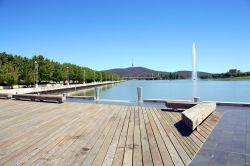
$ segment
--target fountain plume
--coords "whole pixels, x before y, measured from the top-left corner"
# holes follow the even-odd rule
[[[196,47],[195,43],[193,43],[192,52],[192,80],[197,80],[197,71],[196,56]]]
[[[196,47],[195,43],[193,43],[192,50],[192,92],[193,100],[196,101],[197,101],[198,97],[197,99],[197,68],[196,53]]]

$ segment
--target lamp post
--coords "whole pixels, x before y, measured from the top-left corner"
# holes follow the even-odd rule
[[[102,73],[100,73],[100,82],[102,82]]]
[[[94,81],[93,81],[95,84],[95,70],[94,73]]]
[[[83,72],[83,84],[85,84],[85,69]]]
[[[69,67],[67,67],[67,86],[69,86]]]
[[[34,69],[35,67],[34,72],[34,83],[35,81],[34,85],[35,83],[35,88],[38,88],[38,64],[35,60],[34,65]]]

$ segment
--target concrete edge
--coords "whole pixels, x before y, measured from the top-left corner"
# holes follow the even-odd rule
[[[166,99],[145,99],[142,101],[146,102],[150,102],[161,103],[165,103],[166,101],[170,101],[183,102],[193,102],[190,100],[180,100]]]
[[[230,102],[216,101],[201,101],[205,103],[211,102],[215,102],[217,105],[222,106],[235,106],[246,107],[250,107],[250,103],[244,102]]]
[[[220,106],[235,106],[246,107],[250,107],[250,103],[244,102],[231,102],[215,101],[202,101],[200,102],[207,103],[215,103]],[[144,102],[150,102],[161,103],[165,103],[167,101],[184,102],[193,102],[190,100],[180,100],[164,99],[145,99]]]
[[[89,100],[93,100],[96,98],[93,96],[66,96],[66,100],[67,98],[74,99],[84,99],[87,100],[85,99]]]

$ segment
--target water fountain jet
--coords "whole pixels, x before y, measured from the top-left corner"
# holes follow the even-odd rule
[[[197,68],[196,53],[196,48],[195,43],[193,43],[192,50],[192,95],[194,102],[198,102],[199,98],[198,96],[197,98],[197,78],[198,80],[197,72]]]

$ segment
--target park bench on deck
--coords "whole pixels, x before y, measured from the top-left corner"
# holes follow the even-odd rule
[[[175,110],[182,109],[187,109],[192,107],[196,105],[198,103],[193,102],[183,101],[166,101],[165,103],[166,107],[171,108]]]
[[[207,103],[183,102],[167,101],[166,104],[166,106],[175,109],[173,110],[180,109],[186,109],[186,110],[182,112],[182,120],[191,130],[195,130],[212,112],[216,110],[216,103]]]
[[[64,97],[63,96],[55,95],[44,95],[28,94],[16,94],[18,95],[13,95],[13,98],[17,100],[24,100],[39,101],[43,101],[54,102],[63,103],[64,99]]]
[[[12,94],[10,93],[0,93],[0,98],[3,99],[11,99],[12,98]]]

